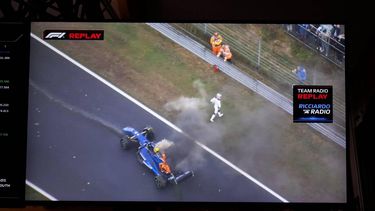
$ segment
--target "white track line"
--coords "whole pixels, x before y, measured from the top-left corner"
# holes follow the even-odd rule
[[[143,104],[121,90],[95,73],[81,64],[64,53],[48,43],[38,37],[31,32],[31,37],[32,37],[58,54],[60,55],[72,63],[88,73],[114,90],[131,101],[151,114],[178,132],[185,134],[182,130],[172,123],[155,112]],[[205,145],[197,141],[194,142],[201,147],[209,153],[217,158],[229,166],[233,169],[253,182],[283,202],[288,204],[288,201],[272,190],[238,167]]]
[[[52,201],[57,201],[59,200],[48,193],[37,186],[35,185],[31,182],[27,180],[26,179],[26,184],[40,193],[44,196]]]
[[[234,165],[234,164],[224,158],[220,155],[203,144],[197,141],[195,141],[195,143],[214,156],[232,168],[247,178],[252,181],[259,186],[282,201],[283,202],[287,203],[288,201],[284,198],[266,186],[254,178],[238,167]]]

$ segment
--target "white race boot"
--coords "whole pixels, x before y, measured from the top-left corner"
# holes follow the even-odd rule
[[[215,114],[213,114],[210,119],[210,122],[214,122]]]

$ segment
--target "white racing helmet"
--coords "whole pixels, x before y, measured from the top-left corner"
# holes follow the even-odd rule
[[[217,99],[221,100],[221,96],[223,96],[219,93],[217,93],[216,96]]]

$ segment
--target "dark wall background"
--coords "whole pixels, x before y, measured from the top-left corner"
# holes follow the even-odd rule
[[[348,129],[350,133],[350,155],[348,163],[350,167],[348,185],[350,201],[348,210],[375,210],[374,195],[374,180],[375,176],[372,162],[375,156],[373,152],[372,143],[375,139],[372,133],[375,118],[373,109],[375,108],[375,52],[375,25],[372,21],[375,17],[369,3],[346,2],[337,0],[332,1],[314,0],[289,0],[281,1],[263,0],[257,1],[249,0],[245,1],[235,0],[228,1],[200,0],[181,1],[171,0],[115,0],[111,1],[103,0],[56,0],[52,1],[34,0],[0,0],[0,20],[42,20],[64,21],[68,20],[75,21],[79,20],[92,21],[124,20],[129,21],[176,21],[240,22],[283,23],[281,22],[298,23],[313,22],[346,23],[347,69],[347,97]],[[277,208],[283,210],[316,210],[316,207],[297,207]],[[193,209],[217,209],[221,207],[201,205]],[[233,207],[229,206],[224,209],[241,209],[245,207]],[[340,210],[343,208],[327,208],[327,210]],[[161,206],[156,206],[155,210],[162,210]],[[46,10],[52,6],[56,9]]]

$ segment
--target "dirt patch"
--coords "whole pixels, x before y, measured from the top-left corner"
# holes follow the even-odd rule
[[[272,41],[272,45],[275,50],[274,51],[280,52],[289,56],[291,56],[291,48],[289,43],[283,42],[279,40],[275,39],[277,40]]]

